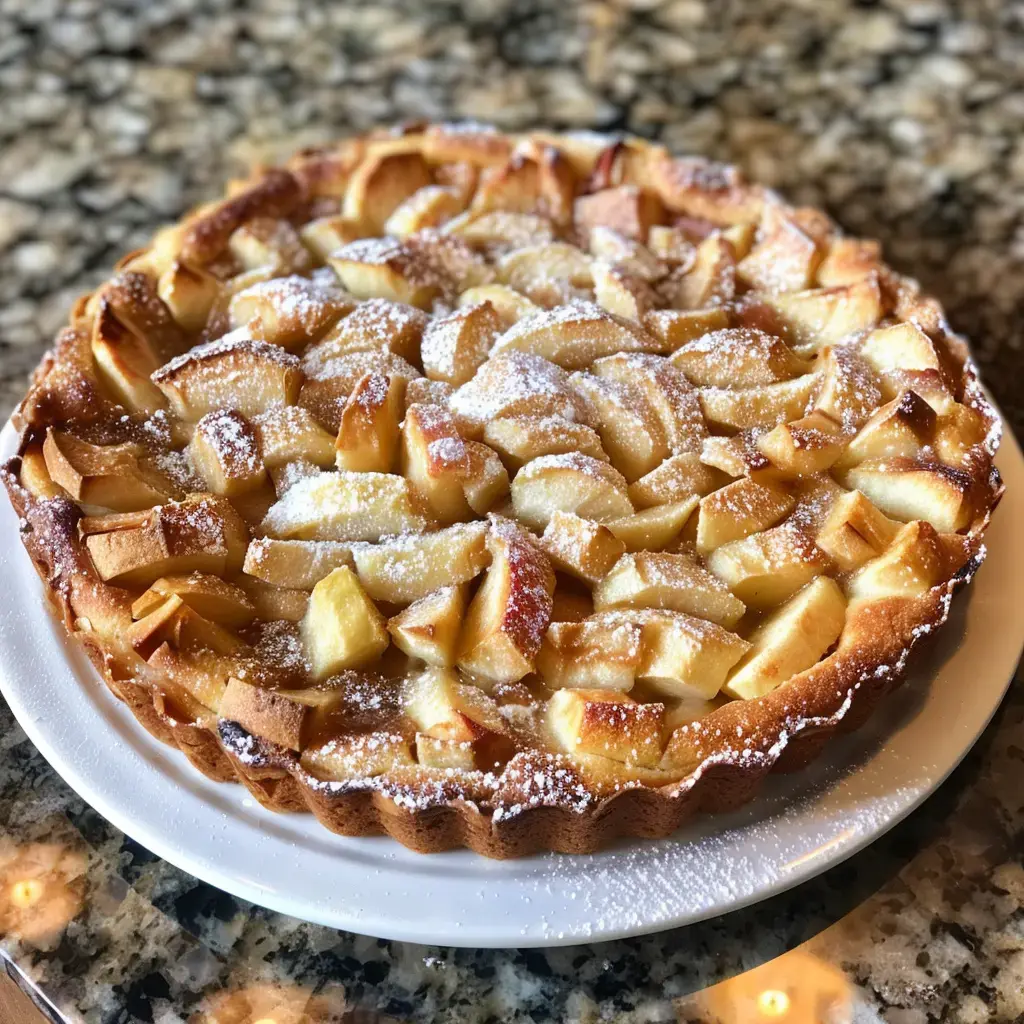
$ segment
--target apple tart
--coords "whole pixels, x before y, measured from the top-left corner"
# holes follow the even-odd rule
[[[214,779],[240,782],[269,809],[312,812],[329,830],[348,835],[386,833],[419,852],[466,846],[486,856],[593,851],[618,836],[665,837],[694,811],[725,811],[749,799],[769,770],[806,764],[836,732],[856,727],[904,676],[910,654],[946,619],[954,592],[971,578],[984,555],[982,536],[1002,489],[993,461],[1000,431],[966,350],[935,301],[883,263],[876,243],[844,236],[823,212],[793,206],[729,168],[637,140],[539,133],[511,137],[478,126],[416,125],[301,153],[283,167],[259,170],[122,260],[111,280],[78,301],[15,415],[21,446],[3,472],[27,548],[67,628],[142,725]]]

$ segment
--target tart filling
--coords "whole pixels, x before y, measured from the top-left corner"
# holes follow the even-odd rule
[[[910,648],[945,619],[952,592],[981,562],[981,536],[1001,489],[993,466],[999,426],[939,306],[882,263],[876,244],[843,236],[827,217],[744,182],[734,169],[674,156],[649,143],[436,126],[355,139],[255,175],[126,258],[110,281],[79,301],[16,414],[22,448],[4,476],[30,551],[73,633],[144,724],[215,778],[238,778],[272,808],[313,810],[329,828],[355,835],[384,830],[420,850],[463,844],[499,857],[541,848],[591,850],[618,834],[666,835],[693,809],[729,807],[745,798],[796,737],[791,760],[807,759],[838,724],[859,720],[902,675]]]

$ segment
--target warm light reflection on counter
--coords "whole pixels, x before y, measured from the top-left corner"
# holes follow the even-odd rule
[[[854,987],[841,971],[801,948],[750,971],[718,984],[683,1001],[680,1007],[681,1021],[705,1024],[837,1024],[852,1024]]]
[[[345,1017],[346,1005],[343,988],[339,985],[331,983],[315,992],[309,987],[272,982],[254,982],[208,996],[202,1010],[189,1019],[189,1024],[339,1024]]]
[[[56,842],[19,844],[4,840],[0,845],[0,934],[42,947],[55,941],[69,922],[82,911],[87,861],[85,854]]]

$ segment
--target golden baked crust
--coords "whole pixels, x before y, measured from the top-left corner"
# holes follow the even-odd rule
[[[259,171],[122,261],[113,279],[78,302],[15,416],[21,452],[3,471],[25,544],[68,629],[141,723],[213,779],[239,781],[272,810],[311,810],[328,829],[347,835],[386,833],[419,852],[466,846],[491,857],[595,850],[618,836],[666,837],[692,812],[732,809],[751,797],[768,770],[807,764],[835,731],[855,728],[902,678],[916,646],[947,619],[951,598],[984,558],[983,533],[1002,490],[993,462],[1000,431],[966,350],[934,301],[882,263],[876,244],[844,237],[823,213],[791,206],[730,168],[672,154],[646,142],[438,125],[375,133]]]

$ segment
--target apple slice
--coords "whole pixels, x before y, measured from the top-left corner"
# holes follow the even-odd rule
[[[826,413],[843,425],[846,430],[858,429],[867,420],[883,399],[878,379],[869,364],[851,348],[846,345],[824,350],[818,360],[821,387],[814,404],[815,408]]]
[[[380,473],[339,471],[305,478],[294,484],[269,510],[261,526],[261,532],[268,536],[284,539],[351,541],[355,540],[378,541],[384,536],[406,533],[421,533],[429,528],[429,522],[418,508],[413,490],[407,480],[400,476]]]
[[[301,624],[303,642],[312,666],[313,678],[321,680],[344,670],[361,667],[374,662],[390,643],[385,620],[363,589],[355,573],[347,567],[339,567],[317,583],[312,592],[307,613]]]
[[[368,237],[351,242],[331,254],[327,261],[337,275],[343,287],[352,295],[359,299],[383,298],[426,310],[441,288],[442,282],[431,263],[407,243],[395,239]]]
[[[310,252],[318,264],[324,264],[331,253],[360,237],[359,224],[341,215],[328,215],[311,220],[299,229],[299,237],[303,244]]]
[[[164,408],[167,400],[149,377],[160,365],[156,353],[147,339],[128,328],[119,320],[105,299],[100,304],[92,328],[91,349],[101,380],[113,394],[117,401],[132,411],[148,413]]]
[[[227,240],[227,251],[243,271],[265,270],[274,276],[290,273],[302,273],[310,270],[311,260],[309,252],[303,245],[293,225],[286,220],[273,216],[255,216],[243,223],[232,232]]]
[[[406,604],[423,597],[447,583],[457,584],[474,579],[490,562],[490,554],[486,545],[486,526],[482,521],[455,525],[433,533],[390,538],[377,544],[358,544],[353,546],[352,552],[360,582],[372,599],[397,604]]]
[[[490,251],[499,251],[549,243],[555,241],[555,229],[550,219],[538,214],[496,210],[488,212],[472,212],[455,219],[445,226],[445,232],[455,234],[473,247]]]
[[[937,530],[946,533],[958,531],[970,522],[972,511],[970,477],[961,470],[935,462],[898,457],[869,460],[839,474],[839,480],[848,488],[860,490],[885,514],[900,521],[925,520]]]
[[[822,410],[816,409],[800,419],[779,425],[757,439],[756,446],[785,475],[798,477],[809,476],[825,471],[843,455],[847,437],[840,423]]]
[[[756,609],[771,609],[782,603],[814,578],[827,572],[831,566],[830,559],[797,524],[790,522],[718,547],[707,558],[708,568],[744,603]]]
[[[228,314],[232,328],[244,327],[254,320],[258,321],[258,335],[265,341],[293,350],[316,340],[340,318],[355,308],[355,301],[340,290],[326,288],[306,278],[293,275],[256,283],[234,295],[229,303]]]
[[[447,410],[449,405],[449,401],[455,390],[452,386],[444,382],[431,380],[424,378],[417,378],[407,382],[405,390],[405,410],[416,404],[438,406]]]
[[[255,416],[273,407],[296,404],[303,378],[298,358],[276,345],[253,340],[246,329],[242,328],[218,340],[197,346],[167,363],[151,375],[153,380],[167,398],[175,415],[189,422],[195,422],[207,413],[229,408],[249,417]]]
[[[509,495],[510,485],[508,474],[497,454],[486,445],[475,441],[464,441],[469,461],[467,476],[462,481],[462,490],[467,503],[472,511],[478,515],[484,515],[493,510],[495,506]]]
[[[248,493],[262,486],[267,478],[266,469],[261,457],[259,441],[255,429],[243,415],[232,410],[222,410],[205,414],[198,422],[188,446],[188,452],[192,465],[203,479],[207,489],[216,494],[235,496]]]
[[[873,330],[865,337],[859,348],[860,354],[877,373],[882,375],[901,370],[932,370],[941,371],[942,367],[934,346],[927,334],[913,323],[901,323]]]
[[[889,519],[858,490],[845,492],[836,497],[815,538],[816,544],[831,557],[843,571],[853,570],[881,554],[892,541],[899,528],[899,524]]]
[[[727,328],[713,330],[683,344],[672,355],[670,360],[693,384],[703,387],[736,388],[751,388],[784,382],[808,373],[812,364],[797,356],[782,339],[752,327]]]
[[[230,678],[219,704],[218,713],[220,718],[236,722],[253,735],[291,750],[299,751],[301,743],[300,739],[307,708],[289,698],[286,693],[251,685],[236,678]]]
[[[585,519],[604,522],[632,514],[633,508],[627,493],[627,483],[619,472],[604,462],[578,454],[541,456],[523,466],[512,481],[511,494],[516,517],[534,529],[544,529],[556,511],[572,512]]]
[[[411,364],[418,364],[421,339],[430,319],[422,310],[404,303],[383,298],[371,298],[356,305],[348,314],[338,321],[304,357],[304,365],[308,372],[338,357],[355,352],[391,352]]]
[[[653,283],[665,277],[670,269],[667,261],[659,258],[647,245],[610,227],[598,225],[590,227],[588,245],[589,251],[593,256],[609,265],[617,267],[632,277],[642,282]]]
[[[593,593],[595,610],[602,611],[618,608],[659,608],[683,612],[729,627],[737,622],[745,610],[743,603],[731,594],[726,586],[684,554],[659,552],[638,552],[624,554],[613,568],[595,588]]]
[[[477,441],[483,434],[487,423],[498,418],[523,415],[534,417],[559,416],[568,421],[590,423],[594,415],[586,403],[569,385],[569,375],[558,366],[537,355],[521,352],[510,352],[502,355],[494,355],[482,365],[473,378],[456,391],[448,404],[465,435]]]
[[[236,573],[242,567],[249,534],[244,522],[226,499],[211,495],[190,495],[182,502],[167,502],[145,512],[93,518],[80,524],[88,550],[101,579],[125,587],[146,587],[161,577],[198,571],[220,576]]]
[[[537,143],[527,143],[519,146],[505,164],[486,168],[481,175],[471,206],[472,212],[505,211],[529,214],[542,213],[557,224],[568,225],[572,219],[576,177],[571,165],[558,148]]]
[[[242,569],[246,574],[280,587],[310,590],[334,569],[343,566],[354,567],[351,544],[321,540],[283,540],[266,537],[250,540]]]
[[[823,287],[829,287],[849,285],[881,272],[881,248],[878,241],[839,237],[830,240],[816,274],[817,284]]]
[[[670,454],[664,426],[642,390],[631,383],[584,373],[574,373],[570,379],[570,383],[594,411],[598,433],[612,463],[628,481],[633,481],[651,471]]]
[[[658,551],[667,547],[678,537],[701,500],[694,494],[683,500],[651,507],[608,523],[608,530],[625,545],[625,550],[630,552],[643,551]]]
[[[287,621],[297,623],[302,621],[307,613],[310,595],[309,590],[281,587],[244,575],[238,581],[239,587],[243,590],[254,609],[256,619],[265,622]]]
[[[495,339],[503,328],[501,318],[493,305],[487,300],[478,304],[462,306],[453,313],[432,320],[424,333],[421,348],[422,363],[426,376],[431,379],[443,381],[457,387],[469,381],[486,360]]]
[[[710,308],[691,310],[652,310],[644,316],[643,325],[658,342],[658,348],[651,350],[661,354],[674,353],[689,342],[711,332],[727,328],[729,323],[728,313],[720,308]]]
[[[401,471],[415,492],[424,500],[438,520],[447,523],[468,520],[473,515],[461,486],[470,473],[470,455],[450,413],[436,406],[412,406],[407,410],[401,429]]]
[[[572,422],[560,417],[503,416],[488,422],[484,428],[483,439],[489,447],[495,450],[510,469],[517,470],[526,463],[543,456],[575,452],[607,462],[608,456],[603,449],[600,437],[594,429],[584,424]]]
[[[678,280],[672,299],[672,304],[676,309],[693,310],[720,305],[734,298],[736,287],[736,256],[731,242],[720,232],[713,232],[697,246],[694,263]]]
[[[18,483],[35,498],[41,501],[68,494],[65,490],[53,480],[47,468],[41,444],[35,443],[27,447],[21,454],[21,464],[18,473]]]
[[[413,152],[378,153],[368,157],[359,163],[349,179],[344,196],[343,215],[357,225],[363,234],[380,234],[388,219],[401,203],[420,189],[432,184],[430,169],[423,157]]]
[[[815,240],[801,229],[778,205],[770,203],[764,207],[759,228],[759,239],[750,251],[737,265],[737,276],[748,288],[765,291],[791,292],[809,289],[814,281],[814,275],[822,255]]]
[[[585,231],[592,231],[598,227],[614,230],[629,238],[639,241],[645,240],[652,225],[660,223],[665,218],[665,211],[660,199],[654,192],[631,185],[619,185],[578,197],[574,202],[575,223]]]
[[[398,376],[390,377],[377,373],[368,373],[357,382],[343,408],[335,446],[335,459],[339,469],[352,471],[386,473],[394,467],[398,450],[403,406],[404,380]]]
[[[520,320],[497,339],[492,349],[492,356],[514,352],[522,352],[540,356],[568,370],[582,369],[600,357],[622,351],[657,351],[661,344],[637,323],[609,313],[592,303],[581,302],[544,311]]]
[[[651,286],[642,278],[619,266],[598,259],[591,266],[596,303],[612,314],[642,323],[646,315],[657,303],[657,297]]]
[[[695,495],[705,495],[728,482],[728,477],[720,471],[704,463],[701,456],[695,453],[684,453],[670,457],[649,473],[628,486],[628,494],[637,510],[684,501]]]
[[[743,477],[701,499],[697,528],[697,551],[704,556],[726,543],[738,540],[771,527],[787,516],[796,505],[793,495],[782,487],[756,481],[749,477]]]
[[[161,501],[180,495],[181,489],[176,483],[149,463],[142,446],[131,443],[111,445],[94,445],[66,432],[49,427],[42,445],[42,454],[48,477],[76,501],[88,505],[125,512],[147,509]]]
[[[498,707],[492,698],[475,686],[460,682],[457,674],[449,668],[433,666],[406,680],[403,688],[402,705],[405,712],[423,734],[437,738],[469,743],[479,740],[487,733],[501,734],[507,730]]]
[[[207,323],[212,306],[221,293],[221,282],[214,276],[199,268],[190,267],[176,259],[161,272],[157,282],[157,294],[169,311],[175,322],[188,334],[198,334]]]
[[[503,331],[508,329],[519,320],[530,315],[540,312],[540,308],[524,295],[503,284],[488,284],[469,288],[460,294],[456,305],[460,308],[489,302],[497,313]]]
[[[711,387],[700,389],[699,396],[704,415],[710,426],[726,433],[755,428],[769,430],[781,423],[801,418],[805,413],[820,385],[818,374],[808,374],[783,382],[738,390]]]
[[[169,597],[176,596],[202,617],[218,624],[237,629],[249,624],[255,616],[254,607],[242,589],[215,576],[197,572],[186,575],[163,577],[156,580],[132,605],[132,618],[141,619],[166,602]]]
[[[549,307],[588,296],[593,283],[590,257],[575,246],[561,241],[513,249],[499,258],[496,269],[499,281],[521,293],[540,306]]]
[[[416,764],[409,738],[401,733],[385,729],[368,731],[339,736],[319,745],[303,750],[300,759],[301,766],[317,779],[339,782],[377,777],[412,767]]]
[[[411,657],[419,659],[431,665],[451,668],[455,663],[457,641],[467,606],[466,585],[446,585],[415,601],[388,621],[388,630],[395,646]]]
[[[815,579],[759,624],[750,637],[751,649],[728,678],[723,690],[731,697],[747,700],[764,696],[801,672],[813,666],[838,639],[845,625],[846,600],[838,584],[826,575]]]
[[[512,521],[491,516],[487,542],[493,558],[491,565],[469,608],[460,638],[457,663],[461,670],[488,683],[513,683],[533,671],[533,664],[550,620],[555,579],[548,559],[535,540]]]
[[[252,426],[255,431],[263,464],[270,470],[284,466],[291,462],[303,460],[323,469],[335,463],[335,438],[321,427],[307,408],[299,406],[279,406],[253,417]]]
[[[457,189],[440,185],[425,185],[402,201],[389,216],[384,226],[384,235],[403,239],[424,230],[439,227],[448,220],[462,212],[466,201]]]
[[[607,527],[569,512],[555,510],[546,526],[541,541],[542,546],[556,568],[591,583],[595,583],[605,576],[625,550],[625,546]]]
[[[911,457],[918,455],[924,447],[932,442],[936,434],[937,418],[932,407],[913,391],[905,390],[890,402],[876,410],[842,452],[837,466],[841,470],[876,458]]]
[[[596,689],[559,689],[548,701],[546,715],[549,730],[559,749],[571,754],[595,755],[634,765],[655,767],[661,759],[664,704],[641,704],[631,700],[627,695]]]
[[[626,692],[633,687],[641,655],[641,628],[638,623],[599,614],[578,622],[556,621],[549,626],[537,658],[537,671],[549,689],[573,688],[594,689]]]
[[[947,562],[939,536],[929,522],[915,521],[900,527],[892,542],[881,555],[867,562],[848,582],[849,600],[877,601],[892,597],[921,597],[947,576]]]

